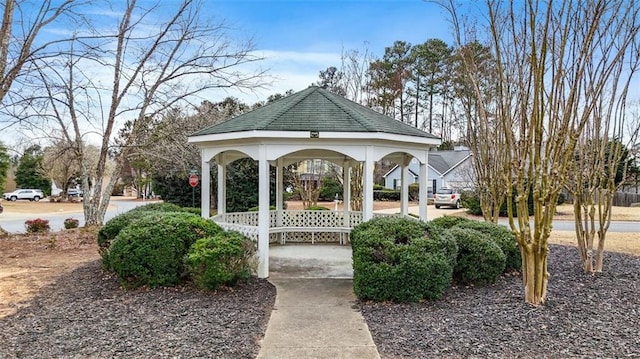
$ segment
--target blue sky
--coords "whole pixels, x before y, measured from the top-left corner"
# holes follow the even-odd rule
[[[263,65],[271,69],[270,74],[276,77],[272,87],[256,94],[232,94],[247,102],[263,100],[270,94],[283,92],[289,89],[296,91],[304,89],[318,78],[318,72],[330,66],[339,67],[341,51],[366,48],[378,58],[382,55],[386,46],[391,46],[395,40],[403,40],[413,44],[421,43],[431,38],[439,38],[451,43],[450,27],[442,12],[436,5],[419,0],[348,0],[338,1],[286,0],[278,1],[256,0],[210,0],[211,11],[208,15],[218,19],[224,19],[242,35],[253,38],[258,53],[267,57]]]

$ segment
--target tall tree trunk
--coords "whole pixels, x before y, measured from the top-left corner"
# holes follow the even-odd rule
[[[433,131],[432,124],[433,126],[433,89],[430,90],[429,96],[430,100],[429,101],[429,133],[432,133]]]
[[[415,108],[415,114],[414,127],[418,128],[418,122],[419,102],[419,97],[420,83],[420,79],[418,76],[416,79],[416,89]]]
[[[547,268],[548,249],[543,246],[532,246],[521,247],[522,261],[522,272],[526,302],[532,304],[542,304],[546,301],[547,288],[549,275]]]
[[[363,207],[363,181],[364,167],[362,163],[359,163],[352,167],[351,174],[351,210],[356,211],[362,211]]]

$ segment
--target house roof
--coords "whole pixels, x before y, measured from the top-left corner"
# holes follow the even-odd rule
[[[456,150],[454,151],[430,151],[428,154],[428,166],[441,175],[444,175],[454,169],[471,155],[471,150]],[[391,173],[400,167],[397,164],[382,177],[387,177]],[[410,169],[410,172],[416,173]]]
[[[468,150],[461,150],[457,151],[434,151],[429,153],[428,161],[430,166],[437,172],[442,175],[445,174],[453,169],[471,155],[471,152]]]
[[[196,136],[248,131],[307,131],[330,132],[383,133],[438,139],[438,137],[382,114],[316,86],[312,86],[304,90],[238,116],[193,133],[191,136]]]

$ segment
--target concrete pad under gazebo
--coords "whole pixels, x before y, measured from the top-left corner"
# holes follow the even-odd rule
[[[210,217],[210,170],[213,160],[217,166],[218,174],[217,188],[218,192],[217,215],[211,218],[224,228],[239,231],[258,242],[258,276],[264,278],[269,276],[269,241],[272,234],[284,236],[289,232],[301,231],[349,233],[352,227],[374,217],[373,207],[374,163],[385,158],[401,166],[401,215],[408,215],[408,165],[414,157],[420,163],[419,186],[419,219],[427,221],[427,177],[428,151],[442,142],[437,137],[379,113],[318,87],[312,86],[304,90],[249,112],[198,131],[189,137],[189,142],[197,145],[201,152],[202,194],[202,217]],[[320,211],[283,211],[283,167],[308,159],[324,159],[342,167],[344,188],[342,211],[325,214]],[[232,162],[247,156],[258,162],[259,180],[259,212],[226,213],[226,166]],[[363,185],[363,211],[350,211],[350,169],[361,162],[364,166]],[[276,167],[276,211],[269,211],[270,185],[270,166]]]

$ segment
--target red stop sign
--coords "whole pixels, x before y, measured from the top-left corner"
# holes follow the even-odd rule
[[[191,174],[189,177],[189,182],[190,186],[195,187],[197,186],[199,182],[199,178],[197,174]]]

